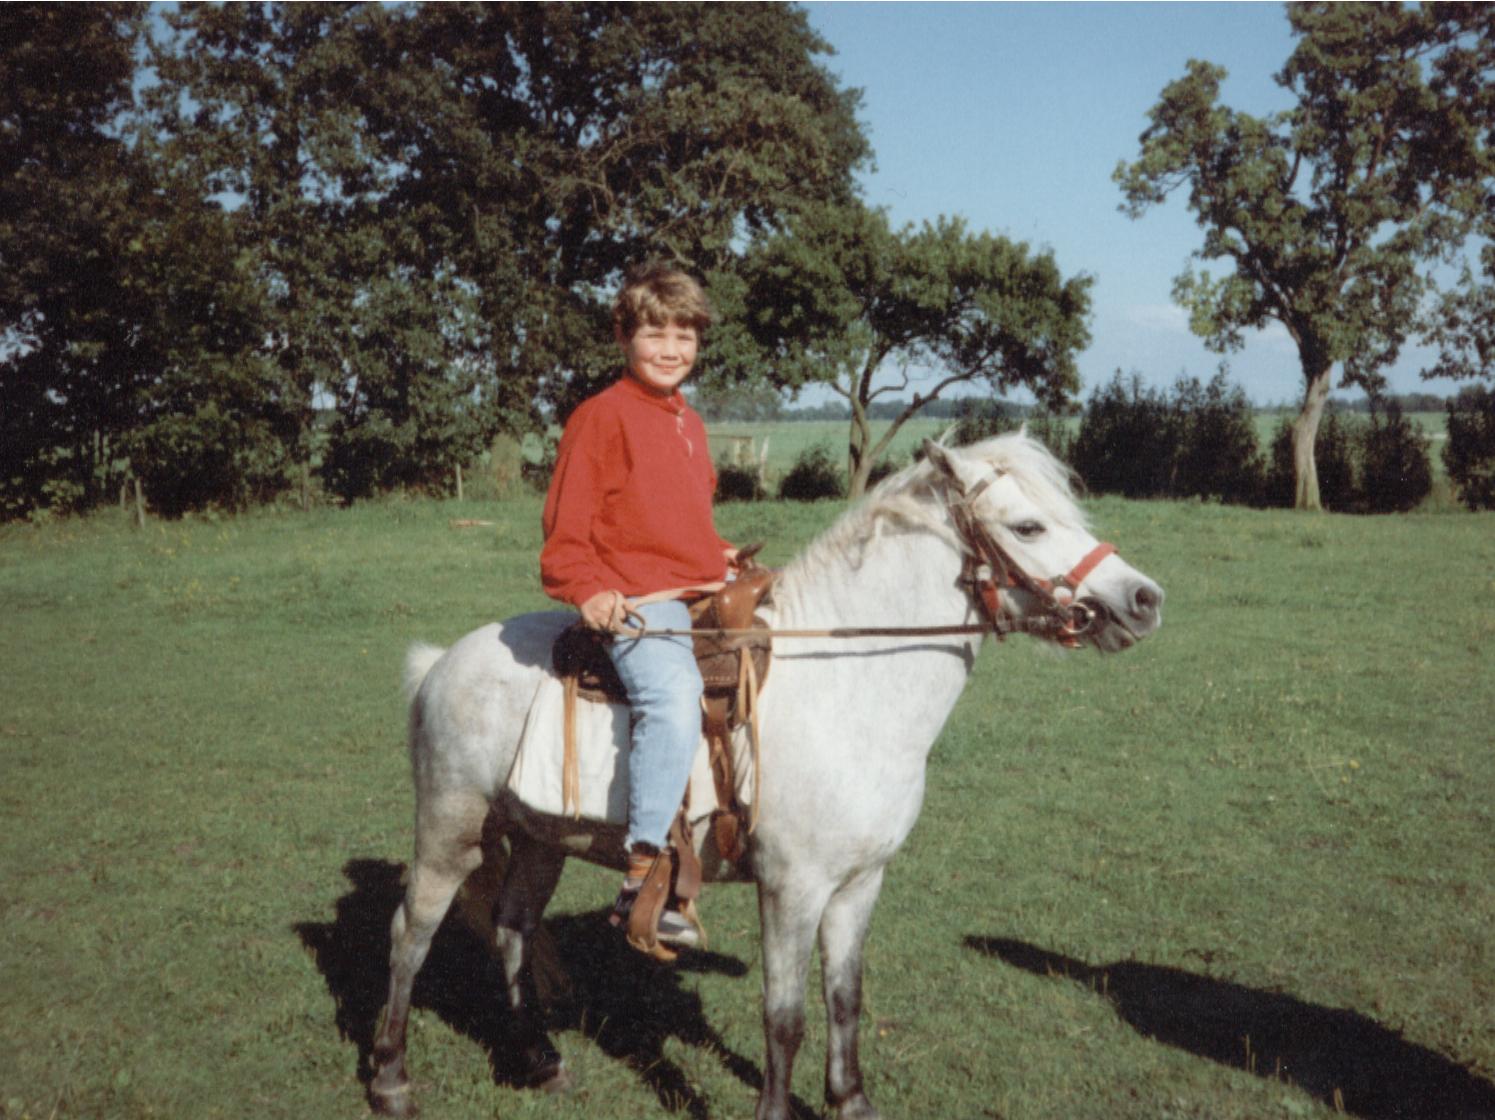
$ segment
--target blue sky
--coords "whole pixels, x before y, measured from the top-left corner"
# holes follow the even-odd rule
[[[1222,360],[1189,332],[1184,314],[1171,301],[1172,282],[1203,238],[1181,196],[1133,221],[1117,209],[1122,195],[1110,177],[1119,161],[1135,158],[1149,111],[1165,84],[1182,75],[1190,57],[1216,62],[1230,71],[1222,99],[1236,109],[1262,114],[1286,107],[1290,99],[1271,79],[1294,47],[1284,9],[1276,3],[913,3],[813,2],[805,4],[812,26],[837,52],[823,62],[845,85],[863,90],[862,121],[875,153],[876,170],[864,176],[865,198],[888,211],[896,225],[931,220],[942,214],[964,216],[972,226],[1053,250],[1062,272],[1094,275],[1092,344],[1078,359],[1086,392],[1119,369],[1168,386],[1183,372],[1207,381]],[[1295,349],[1283,329],[1276,327],[1248,336],[1246,348],[1227,357],[1231,376],[1257,403],[1297,402],[1303,386]],[[1452,393],[1455,382],[1421,382],[1418,371],[1428,358],[1414,351],[1389,373],[1393,390]]]

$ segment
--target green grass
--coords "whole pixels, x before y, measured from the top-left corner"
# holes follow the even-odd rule
[[[1121,657],[1054,656],[1018,638],[988,650],[932,758],[924,817],[890,871],[868,949],[864,1064],[872,1096],[888,1117],[1107,1118],[1333,1116],[1336,1088],[1352,1115],[1383,1117],[1495,1112],[1495,755],[1492,751],[1495,517],[1449,514],[1357,519],[1107,499],[1091,503],[1098,528],[1169,591],[1159,636]],[[0,748],[7,892],[0,913],[4,1117],[362,1117],[360,1066],[383,993],[388,920],[411,843],[411,803],[397,678],[409,640],[448,642],[479,623],[537,606],[538,499],[495,503],[385,503],[335,511],[128,527],[121,516],[0,529]],[[612,877],[580,864],[568,869],[548,921],[575,985],[555,1013],[555,1038],[582,1083],[570,1099],[535,1098],[510,1086],[478,954],[458,928],[442,934],[417,993],[411,1056],[426,1117],[749,1117],[762,1061],[755,907],[749,888],[716,888],[704,900],[714,950],[666,972],[618,948],[597,929]],[[782,563],[838,506],[724,506],[720,526],[734,540],[769,539],[768,560]],[[812,983],[811,1029],[794,1084],[800,1102],[819,1102],[824,1031]]]

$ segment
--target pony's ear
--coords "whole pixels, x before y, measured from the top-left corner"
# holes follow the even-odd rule
[[[955,461],[955,454],[948,449],[931,439],[926,438],[922,444],[922,450],[925,457],[935,466],[938,471],[960,487],[964,488],[964,480]]]

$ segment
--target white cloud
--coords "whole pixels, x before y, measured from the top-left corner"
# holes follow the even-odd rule
[[[1123,309],[1121,317],[1128,325],[1150,331],[1164,331],[1172,333],[1189,334],[1190,330],[1187,313],[1179,306],[1171,304],[1147,304],[1130,306]]]

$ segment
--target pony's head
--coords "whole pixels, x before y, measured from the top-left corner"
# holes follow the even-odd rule
[[[1083,623],[1075,627],[1078,637],[1109,653],[1127,648],[1159,627],[1163,590],[1092,535],[1072,491],[1070,471],[1041,444],[1021,432],[994,437],[964,448],[947,448],[928,440],[923,444],[931,480],[941,487],[965,549],[977,563],[988,568],[995,593],[987,592],[991,608],[1017,621],[1059,611]]]

